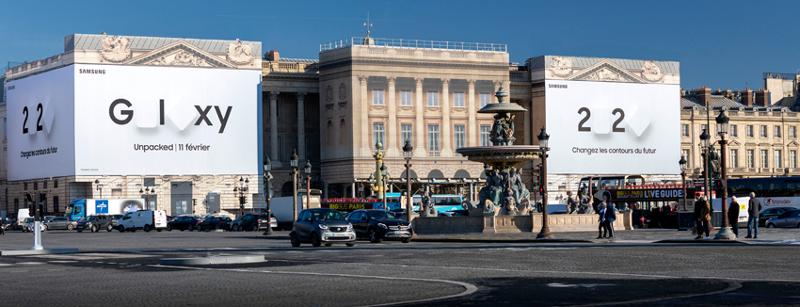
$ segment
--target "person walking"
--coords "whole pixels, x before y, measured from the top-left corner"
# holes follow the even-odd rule
[[[605,238],[606,234],[605,221],[605,214],[606,206],[605,202],[601,202],[598,206],[598,223],[599,221],[598,228],[598,235],[597,239],[600,239]]]
[[[604,223],[605,225],[605,229],[604,233],[607,233],[608,238],[614,238],[614,231],[613,224],[616,219],[616,209],[614,203],[609,203],[606,208],[604,213],[605,219]]]
[[[706,200],[705,196],[701,196],[695,203],[695,208],[694,212],[696,221],[696,229],[697,235],[694,239],[702,239],[703,233],[707,239],[710,235],[710,222],[711,216],[709,203]]]
[[[759,217],[761,209],[761,203],[756,197],[755,193],[751,192],[750,194],[750,198],[748,202],[748,218],[747,229],[748,229],[746,238],[758,238]]]
[[[731,202],[728,209],[728,221],[733,231],[734,235],[739,236],[738,231],[739,229],[738,220],[740,212],[740,205],[735,197],[731,197]]]
[[[573,198],[572,193],[573,192],[569,191],[567,193],[567,202],[569,213],[569,214],[573,214],[577,213],[577,203],[575,199]]]

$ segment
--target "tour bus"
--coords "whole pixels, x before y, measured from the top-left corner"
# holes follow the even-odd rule
[[[644,185],[645,181],[644,177],[640,175],[603,175],[599,176],[583,177],[579,183],[579,194],[585,195],[590,193],[594,195],[594,203],[603,200],[598,197],[598,192],[612,188],[621,188],[634,185],[639,186]]]
[[[464,210],[463,204],[464,200],[463,196],[459,194],[431,194],[431,201],[438,214],[450,215],[453,211]],[[387,193],[387,203],[390,210],[397,209],[405,209],[405,204],[400,204],[401,196],[400,198],[401,193]],[[414,212],[419,212],[422,201],[422,195],[414,195],[412,202]]]
[[[773,207],[792,207],[800,209],[800,176],[790,176],[786,177],[745,178],[739,179],[728,179],[727,184],[730,195],[737,197],[737,201],[742,202],[746,205],[749,200],[749,195],[752,191],[760,201],[762,205],[762,210]]]

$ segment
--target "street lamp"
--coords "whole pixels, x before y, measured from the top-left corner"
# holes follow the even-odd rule
[[[239,181],[238,186],[234,186],[233,193],[238,193],[239,205],[240,212],[239,216],[244,216],[244,206],[246,202],[246,194],[249,189],[249,178],[247,179],[240,177]]]
[[[145,202],[145,206],[147,209],[158,210],[155,207],[151,208],[151,204],[149,199],[151,195],[155,195],[155,191],[154,187],[144,187],[142,190],[141,187],[139,193],[144,196]]]
[[[703,129],[702,133],[700,135],[703,156],[704,158],[704,192],[709,202],[711,201],[710,184],[709,182],[710,174],[709,158],[711,149],[709,144],[710,136],[707,131],[707,129]]]
[[[385,165],[385,164],[382,163],[380,168],[380,172],[382,181],[382,185],[381,187],[382,191],[381,195],[383,200],[384,210],[388,211],[386,192],[388,188],[388,171]]]
[[[730,226],[727,213],[728,213],[727,202],[727,181],[726,160],[727,156],[726,149],[727,141],[725,137],[728,131],[729,119],[726,115],[723,108],[715,120],[717,124],[717,132],[720,138],[719,142],[720,146],[721,156],[720,166],[721,170],[720,176],[721,188],[721,197],[722,217],[723,223],[717,234],[715,235],[715,239],[722,240],[731,240],[736,239],[736,235],[732,231]],[[734,222],[738,222],[738,218]]]
[[[96,179],[94,182],[96,186],[96,189],[99,193],[99,197],[102,198],[102,192],[103,184],[100,183],[99,179]]]
[[[297,210],[298,200],[297,196],[298,172],[298,157],[296,147],[293,151],[290,162],[292,179],[293,184],[292,185],[293,212],[293,224],[297,219],[298,214]]]
[[[311,176],[312,166],[310,160],[307,160],[306,164],[305,165],[304,172],[306,175],[306,204],[304,204],[303,208],[306,209],[306,208],[310,208],[311,200]]]
[[[271,220],[272,216],[271,211],[271,182],[273,178],[271,172],[272,168],[270,159],[266,156],[265,161],[266,161],[263,167],[264,171],[265,196],[266,204],[267,217],[268,221],[268,226],[264,234],[267,235],[272,235]]]
[[[413,147],[410,142],[411,141],[407,139],[403,147],[403,155],[405,160],[406,178],[406,188],[407,193],[406,206],[406,210],[407,220],[411,223],[411,215],[413,207],[413,197],[411,183],[411,176],[410,172],[411,166],[410,161],[413,155]]]
[[[686,210],[687,194],[686,181],[687,161],[684,156],[681,156],[679,162],[681,173],[682,180],[683,194],[683,208],[685,212]]]
[[[547,151],[549,151],[548,143],[549,139],[549,134],[546,133],[545,128],[542,128],[538,136],[540,151],[541,149],[541,159],[542,163],[541,168],[541,178],[540,182],[542,202],[542,227],[536,239],[548,239],[552,238],[548,224],[547,201],[548,203],[547,194]]]

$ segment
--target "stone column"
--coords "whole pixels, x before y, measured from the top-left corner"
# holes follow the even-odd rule
[[[360,89],[359,101],[360,101],[360,120],[361,156],[363,157],[367,157],[371,156],[371,149],[373,145],[370,142],[369,132],[371,128],[368,117],[369,107],[370,101],[368,101],[368,90],[367,86],[368,76],[360,76],[358,77]]]
[[[477,108],[475,102],[475,80],[471,79],[467,80],[468,85],[467,96],[467,109],[468,117],[467,138],[468,146],[478,146],[480,138],[480,133],[477,126],[476,120]]]
[[[298,92],[296,95],[297,103],[297,124],[296,122],[297,130],[297,150],[300,161],[306,161],[305,148],[305,128],[304,105],[304,98],[306,93],[302,92]]]
[[[442,145],[440,153],[441,157],[449,157],[453,155],[451,143],[452,141],[452,137],[450,133],[451,129],[450,114],[450,105],[451,103],[449,93],[449,79],[442,79],[442,99],[441,104],[442,122],[441,133]]]
[[[278,150],[279,150],[278,139],[278,125],[277,110],[278,96],[281,92],[271,92],[270,95],[269,115],[270,123],[270,158],[272,163],[276,165],[280,165],[279,158],[280,158]]]
[[[415,124],[412,133],[413,139],[415,140],[414,151],[414,157],[425,157],[427,152],[426,150],[425,141],[424,114],[426,109],[424,101],[423,86],[424,78],[415,78],[416,85],[415,94],[416,92],[415,109]]]
[[[398,128],[397,123],[397,107],[395,91],[396,77],[390,75],[387,79],[387,94],[388,102],[387,100],[388,119],[387,124],[385,127],[385,135],[387,152],[387,156],[391,157],[395,157],[399,156],[398,146],[397,141],[399,136],[397,132]]]

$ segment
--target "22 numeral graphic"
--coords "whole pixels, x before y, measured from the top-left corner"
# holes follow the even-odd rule
[[[591,132],[591,127],[584,126],[586,122],[590,119],[591,115],[591,111],[586,107],[582,107],[578,110],[578,114],[585,114],[583,118],[579,121],[578,126],[578,132]],[[612,132],[619,132],[623,133],[626,131],[624,127],[619,127],[625,117],[625,113],[623,109],[619,108],[615,108],[612,112],[612,115],[618,115],[617,120],[613,123],[612,128]]]
[[[43,126],[41,123],[43,113],[43,106],[40,102],[36,107],[38,114],[36,125],[36,131],[41,131],[43,130]],[[26,105],[23,109],[23,113],[24,117],[22,131],[23,134],[26,134],[30,131],[27,127],[27,123],[29,114],[29,110],[27,106]]]

